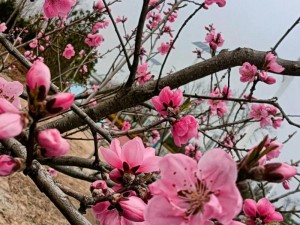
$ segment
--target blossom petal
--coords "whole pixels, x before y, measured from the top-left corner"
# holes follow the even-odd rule
[[[256,203],[253,199],[246,199],[244,202],[243,210],[246,216],[249,217],[256,217],[257,208]]]
[[[104,148],[105,147],[100,147],[100,150],[102,155],[106,162],[110,164],[112,166],[119,169],[123,169],[123,167],[122,162],[120,158],[115,152],[110,149]]]
[[[124,163],[126,161],[130,168],[132,168],[141,165],[143,161],[144,155],[143,156],[144,146],[140,138],[135,138],[125,143],[122,148],[121,157]]]
[[[237,177],[237,167],[235,162],[225,151],[221,149],[216,148],[210,150],[204,154],[198,164],[198,168],[197,175],[200,180],[213,181],[211,182],[207,182],[207,184],[211,190],[217,190],[222,187],[226,184],[235,184]]]
[[[145,212],[145,220],[154,225],[164,225],[168,224],[173,225],[181,225],[183,221],[184,216],[184,212],[183,211],[179,211],[179,209],[172,206],[169,201],[165,197],[161,196],[157,196],[152,198],[149,202]]]

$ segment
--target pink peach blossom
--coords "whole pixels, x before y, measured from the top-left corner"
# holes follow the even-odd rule
[[[6,31],[7,27],[5,22],[2,22],[0,25],[0,33],[2,33]]]
[[[265,59],[265,63],[264,70],[267,71],[271,71],[277,73],[281,73],[284,69],[284,67],[283,67],[276,62],[277,58],[278,57],[273,54],[274,53],[269,52],[266,56]]]
[[[152,147],[145,148],[142,140],[138,137],[135,138],[126,142],[121,148],[119,139],[113,139],[110,146],[110,149],[105,148],[100,146],[100,150],[106,162],[110,164],[113,167],[118,169],[122,171],[133,173],[149,173],[154,171],[158,171],[158,164],[160,157],[155,156],[155,149],[151,148]]]
[[[0,140],[6,139],[17,136],[22,132],[24,124],[22,115],[18,113],[6,112],[1,114],[0,115]]]
[[[220,33],[215,34],[215,30],[212,30],[208,33],[207,34],[205,38],[205,41],[209,44],[210,48],[215,51],[218,47],[222,47],[222,46],[224,42],[224,40]]]
[[[249,64],[251,63],[245,62],[242,66],[241,68],[240,66],[239,72],[242,76],[240,77],[240,81],[243,82],[253,82],[257,73],[257,67],[254,65]]]
[[[52,18],[57,16],[62,17],[66,17],[69,13],[70,12],[72,7],[76,4],[76,0],[45,0],[43,7],[44,12],[46,17],[48,18]]]
[[[153,196],[150,200],[146,208],[145,215],[145,220],[151,224],[160,225],[172,224],[173,225],[180,225],[209,224],[210,219],[216,219],[222,224],[228,225],[235,216],[239,215],[242,205],[242,199],[239,191],[236,186],[237,172],[237,168],[236,163],[226,152],[221,149],[211,149],[204,154],[200,159],[198,163],[193,159],[182,154],[170,154],[164,157],[159,164],[160,172],[160,179],[151,184],[149,187]]]
[[[58,157],[66,154],[69,150],[69,144],[66,140],[61,137],[60,132],[56,129],[45,129],[47,130],[40,131],[38,134],[37,139],[38,137],[38,142],[42,149],[42,154],[47,157]]]
[[[131,128],[131,124],[127,121],[125,121],[123,122],[122,131],[126,131],[130,129]]]
[[[105,8],[105,6],[102,0],[98,1],[97,1],[95,5],[95,9],[99,12],[102,12]]]
[[[55,95],[52,98],[48,99],[47,98],[46,109],[50,114],[55,114],[61,112],[62,112],[70,108],[74,102],[75,96],[74,94],[70,93],[59,93]]]
[[[36,48],[38,44],[38,40],[36,38],[32,40],[29,45],[31,49],[32,48]]]
[[[247,221],[247,225],[253,225],[258,224],[255,222],[259,221],[263,224],[267,224],[273,222],[279,222],[283,221],[283,217],[280,213],[275,211],[275,208],[268,199],[264,198],[262,198],[256,203],[254,200],[250,199],[246,199],[244,202],[243,210],[245,214],[245,215],[248,219]]]
[[[13,104],[13,105],[19,109],[21,108],[21,105],[19,97],[22,94],[23,90],[23,85],[18,81],[11,81],[13,82],[8,81],[1,77],[0,78],[0,99],[3,98],[7,100]]]
[[[160,47],[157,48],[159,49],[157,49],[160,54],[162,55],[166,55],[168,52],[170,48],[170,44],[168,43],[162,42],[164,43],[161,43]]]
[[[226,0],[205,0],[205,2],[204,2],[206,5],[210,5],[214,3],[215,3],[220,7],[224,7],[226,4]]]
[[[148,68],[148,64],[149,63],[145,62],[143,63],[139,65],[138,64],[137,75],[138,82],[141,86],[142,85],[147,82],[147,81],[151,79],[152,75],[150,72],[147,72]]]
[[[88,34],[86,39],[85,37],[85,43],[91,47],[97,47],[101,45],[103,41],[104,40],[102,35],[98,34],[89,34]]]
[[[173,136],[175,144],[178,146],[181,146],[182,144],[186,144],[190,139],[194,137],[196,138],[198,134],[198,122],[194,117],[190,115],[187,115],[177,121],[172,125],[171,132]]]
[[[88,71],[87,65],[83,65],[80,69],[79,72],[83,73],[81,74],[86,74]]]
[[[7,155],[0,155],[0,176],[7,176],[13,173],[19,169],[20,167],[20,162],[12,157]]]
[[[50,71],[47,65],[40,61],[35,61],[29,70],[26,76],[26,83],[29,90],[32,95],[38,95],[41,100],[45,99],[46,96],[50,88],[50,80],[51,78]]]
[[[161,115],[166,116],[170,113],[173,114],[177,114],[180,106],[182,102],[183,98],[183,94],[181,90],[179,89],[173,91],[167,86],[162,89],[159,95],[160,96],[154,96],[152,99],[152,103],[157,111],[161,114]]]
[[[104,21],[97,22],[93,25],[92,32],[95,33],[100,29],[104,29],[105,28],[109,25],[109,21],[108,20],[104,20]]]
[[[63,55],[66,59],[69,59],[75,55],[75,51],[73,46],[71,44],[67,44],[67,45],[64,50]]]

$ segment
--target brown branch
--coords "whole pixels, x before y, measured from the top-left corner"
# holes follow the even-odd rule
[[[45,193],[48,197],[72,225],[91,225],[87,219],[82,215],[78,211],[72,204],[67,197],[55,184],[52,179],[50,175],[41,165],[38,161],[34,160],[32,166],[34,169],[33,173],[29,173],[30,178],[31,178],[40,190],[40,191]],[[12,150],[18,157],[22,157],[26,156],[26,151],[23,145],[16,140],[12,138],[6,140],[2,140],[2,144],[7,148]]]
[[[61,165],[66,166],[74,166],[78,167],[91,169],[96,170],[107,170],[109,171],[113,169],[107,164],[103,162],[99,162],[96,164],[95,165],[94,160],[90,159],[83,158],[72,156],[61,156],[63,157],[55,158],[39,158],[37,159],[40,163],[51,166],[55,165],[57,166]]]
[[[126,87],[130,87],[134,83],[135,77],[137,71],[140,53],[141,46],[143,34],[143,30],[145,22],[148,9],[149,0],[144,0],[141,12],[139,19],[138,25],[136,30],[135,47],[133,56],[134,56],[132,65],[130,69],[130,74],[127,81],[125,85]]]
[[[239,48],[235,50],[224,52],[210,59],[193,65],[162,78],[159,83],[159,89],[169,85],[172,88],[176,88],[188,83],[205,77],[209,75],[226,69],[230,67],[232,68],[237,66],[241,66],[245,61],[255,65],[259,68],[262,68],[265,58],[266,52],[258,51],[247,48]],[[99,103],[94,107],[89,108],[85,110],[85,113],[90,116],[91,119],[97,121],[106,116],[111,114],[134,106],[150,99],[156,94],[154,92],[156,81],[149,81],[146,85],[134,87],[124,92],[114,95],[115,96]],[[84,121],[80,120],[77,115],[71,114],[63,118],[49,123],[44,126],[46,128],[52,128],[54,127],[58,129],[62,132],[65,132],[80,126],[84,125]],[[282,59],[278,59],[278,63],[286,69],[280,74],[284,75],[295,76],[300,76],[300,62],[296,61],[291,61]]]

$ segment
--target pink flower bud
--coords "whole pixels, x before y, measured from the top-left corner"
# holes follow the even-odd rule
[[[146,205],[143,200],[135,196],[132,196],[125,199],[126,200],[121,200],[119,203],[123,211],[122,212],[122,216],[131,221],[137,222],[141,222],[144,221],[144,213]]]
[[[264,180],[271,182],[275,182],[277,183],[282,182],[289,179],[295,175],[297,174],[297,172],[296,168],[288,164],[284,163],[270,163],[264,165]]]
[[[48,168],[47,170],[49,174],[53,177],[55,177],[59,174],[58,173],[55,169],[51,168]]]
[[[19,169],[20,169],[21,165],[20,161],[11,157],[7,155],[0,155],[0,176],[7,176],[11,174]]]
[[[289,190],[290,189],[290,185],[288,181],[286,180],[282,182],[282,184],[284,188],[284,189]]]
[[[70,108],[74,101],[75,97],[75,95],[71,93],[59,93],[49,100],[47,100],[46,106],[46,110],[51,114],[55,114],[66,110]]]
[[[69,144],[66,140],[61,137],[60,132],[56,129],[47,129],[38,133],[38,141],[39,145],[42,147],[42,154],[47,157],[58,157],[66,154],[69,150]]]
[[[50,88],[50,82],[51,76],[50,71],[47,65],[40,61],[35,61],[29,70],[26,77],[26,83],[28,88],[31,95],[32,96],[37,96],[38,101],[39,100],[44,100],[46,97]]]
[[[94,194],[93,195],[95,194],[99,196],[106,196],[110,194],[108,187],[106,183],[106,181],[102,180],[98,180],[94,182],[93,182],[90,187],[90,191]]]

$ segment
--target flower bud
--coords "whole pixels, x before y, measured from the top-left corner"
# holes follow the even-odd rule
[[[52,98],[48,100],[47,101],[46,106],[46,110],[51,114],[55,114],[66,110],[70,108],[74,101],[75,97],[75,95],[71,93],[58,93]]]
[[[289,190],[291,188],[289,182],[286,180],[282,182],[282,184],[284,188],[284,189]]]
[[[28,90],[30,94],[30,95],[36,97],[38,101],[39,100],[41,101],[45,99],[47,94],[50,88],[50,80],[51,78],[50,71],[47,65],[40,61],[35,61],[29,70],[26,77],[26,82]]]
[[[131,196],[119,202],[119,203],[123,211],[122,212],[122,216],[131,221],[137,222],[141,222],[144,221],[144,213],[146,205],[143,200],[135,196]]]
[[[93,182],[90,187],[90,191],[91,191],[94,197],[94,195],[101,196],[107,196],[109,193],[110,195],[107,184],[106,185],[106,181],[102,180],[98,180],[94,182]]]
[[[0,176],[7,176],[13,173],[21,168],[21,163],[22,165],[21,159],[11,157],[7,155],[0,155]]]
[[[69,144],[66,140],[61,137],[60,132],[56,129],[47,129],[38,133],[38,141],[39,145],[42,147],[42,154],[47,157],[58,157],[66,154],[69,150]]]
[[[277,183],[282,182],[289,179],[295,175],[297,174],[297,172],[296,168],[288,164],[284,163],[270,163],[264,165],[264,180],[266,181],[273,182]]]

